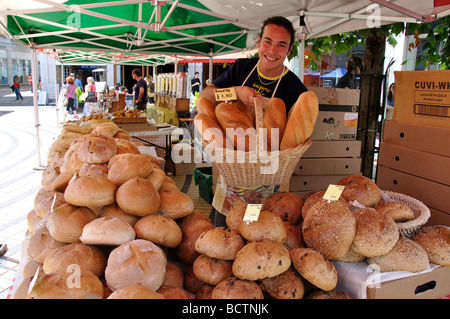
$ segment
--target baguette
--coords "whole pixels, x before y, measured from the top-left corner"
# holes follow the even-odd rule
[[[318,100],[316,94],[310,90],[301,94],[289,113],[289,115],[284,133],[281,141],[280,150],[294,148],[305,143],[307,139],[311,136],[318,114]]]
[[[196,101],[196,106],[198,114],[205,114],[209,116],[212,120],[217,121],[217,118],[215,113],[215,109],[216,105],[210,100],[202,97],[198,97]]]
[[[272,98],[267,108],[264,113],[263,120],[263,128],[267,128],[267,150],[270,151],[272,150],[271,144],[273,129],[278,129],[278,140],[274,146],[274,150],[278,150],[284,133],[287,121],[285,104],[282,99],[276,98]]]
[[[227,141],[227,138],[223,130],[216,120],[214,120],[208,115],[204,113],[200,113],[195,116],[194,121],[194,125],[197,130],[201,135],[202,139],[209,145],[217,147],[221,147],[226,148],[228,143],[229,148],[234,148],[232,141],[230,140]]]

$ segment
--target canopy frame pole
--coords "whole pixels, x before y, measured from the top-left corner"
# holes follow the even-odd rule
[[[33,95],[34,115],[35,119],[36,139],[37,166],[32,169],[39,170],[43,170],[44,168],[42,164],[41,157],[40,140],[39,129],[40,125],[39,121],[38,102],[38,83],[39,79],[38,74],[38,63],[37,52],[36,48],[32,48],[32,77]]]
[[[431,22],[436,20],[436,15],[429,15],[425,16],[398,5],[391,2],[389,2],[385,0],[369,0],[371,1],[385,7],[405,15],[413,18],[419,21],[424,22]]]

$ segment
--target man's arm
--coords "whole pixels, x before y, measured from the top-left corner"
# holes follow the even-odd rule
[[[139,93],[137,101],[134,103],[138,104],[142,99],[144,94],[144,88],[141,86],[139,89]]]

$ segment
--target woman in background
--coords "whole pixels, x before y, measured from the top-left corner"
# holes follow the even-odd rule
[[[76,90],[77,86],[75,84],[74,78],[70,76],[69,75],[66,79],[65,96],[66,97],[68,102],[66,106],[66,116],[68,112],[70,115],[74,115],[74,117],[78,117],[77,112],[75,106]]]
[[[88,97],[86,98],[86,102],[95,102],[95,95],[96,89],[93,77],[88,77],[87,79],[87,83],[85,87],[85,93],[88,93]],[[89,94],[89,92],[93,92],[94,94]],[[93,95],[93,97],[91,96]]]
[[[19,76],[18,78],[17,74],[15,77],[14,75],[14,91],[16,95],[16,100],[19,100],[19,97],[22,101],[23,99],[23,98],[20,92]]]

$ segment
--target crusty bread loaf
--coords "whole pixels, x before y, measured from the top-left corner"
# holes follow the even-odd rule
[[[273,277],[262,279],[260,282],[261,289],[266,292],[272,297],[278,299],[302,299],[304,294],[305,289],[303,281],[300,275],[296,272],[290,268],[283,273]]]
[[[121,219],[125,221],[133,227],[135,224],[139,219],[139,217],[131,214],[129,214],[124,211],[118,206],[116,202],[110,205],[104,206],[103,206],[99,213],[98,217],[116,217]]]
[[[196,293],[200,288],[201,286],[205,285],[205,283],[196,277],[193,271],[193,265],[189,265],[186,269],[184,275],[184,288],[188,290],[188,291],[192,293]]]
[[[258,284],[252,281],[244,280],[235,277],[231,277],[226,279],[217,285],[213,290],[211,295],[211,299],[264,299],[264,297],[260,287],[259,288]]]
[[[134,229],[138,238],[145,239],[157,244],[167,247],[177,247],[180,243],[182,239],[182,233],[180,228],[174,220],[168,217],[163,216],[158,214],[153,214],[141,218],[134,226]]]
[[[87,134],[91,133],[92,129],[91,125],[90,124],[86,122],[74,121],[68,121],[63,124],[62,129],[67,131],[72,132],[83,134]]]
[[[106,284],[114,291],[133,284],[139,283],[151,290],[157,291],[161,285],[164,279],[167,261],[165,254],[158,246],[149,241],[140,239],[125,243],[114,249],[109,256],[105,272]]]
[[[234,145],[232,141],[226,136],[225,132],[216,120],[213,120],[208,114],[200,113],[195,116],[194,121],[194,125],[197,130],[200,134],[205,145],[205,143],[211,147],[215,147],[226,148],[234,149]]]
[[[199,253],[204,254],[210,257],[219,259],[228,260],[234,260],[237,253],[245,244],[244,239],[234,230],[223,227],[217,227],[205,231],[200,235],[195,244],[195,248]]]
[[[130,153],[136,154],[140,154],[140,152],[137,146],[132,142],[128,139],[116,138],[115,136],[114,141],[116,142],[117,150],[117,154]]]
[[[351,248],[354,252],[367,257],[374,257],[387,254],[395,245],[399,238],[399,232],[396,224],[390,216],[382,213],[372,208],[364,208],[353,211],[356,221],[356,230],[354,239]]]
[[[54,178],[51,184],[51,185],[50,189],[55,191],[63,193],[68,185],[73,176],[72,174],[68,173],[61,173]]]
[[[86,163],[105,163],[109,161],[112,156],[116,155],[117,151],[117,147],[116,143],[113,138],[102,135],[91,135],[87,138],[81,143],[78,152],[78,156],[80,160]]]
[[[367,207],[372,207],[376,205],[380,202],[381,198],[381,193],[377,185],[369,178],[364,176],[358,175],[350,175],[343,178],[337,182],[337,185],[341,185],[345,186],[341,196],[349,202],[352,201],[357,201],[361,204]]]
[[[401,203],[397,202],[388,202],[380,204],[379,204],[374,207],[377,210],[386,214],[387,214],[392,217],[394,221],[399,222],[403,222],[414,219],[415,218],[414,213],[409,207]]]
[[[232,207],[232,209],[231,209],[226,217],[226,224],[228,228],[236,231],[239,232],[239,225],[243,218],[244,217],[247,206],[247,204],[242,204]]]
[[[113,292],[109,295],[107,299],[165,299],[164,296],[146,287],[139,283],[135,283],[117,290]]]
[[[415,272],[419,272],[427,269],[429,262],[427,254],[421,246],[415,242],[405,237],[401,236],[395,245],[387,254],[380,256],[367,258],[367,262],[370,264],[375,264],[379,266],[381,272],[402,271]]]
[[[115,123],[110,120],[105,122],[98,124],[100,125],[95,126],[91,132],[91,134],[105,135],[109,137],[114,138],[114,135],[118,132],[120,128]]]
[[[78,242],[85,226],[97,218],[96,214],[93,211],[86,207],[72,205],[67,203],[60,206],[55,209],[49,214],[46,226],[52,237],[59,241],[67,243],[73,243]]]
[[[253,121],[249,108],[239,101],[232,102],[223,102],[217,105],[215,112],[220,125],[225,132],[225,136],[232,141],[236,149],[246,151],[252,150],[252,151],[256,150],[256,129],[254,128]]]
[[[64,193],[58,192],[54,192],[52,196],[50,193],[47,197],[43,198],[35,208],[36,212],[41,219],[45,218],[51,211],[51,210],[56,208],[64,204],[66,204]]]
[[[81,176],[74,179],[68,184],[64,193],[64,198],[67,203],[77,206],[102,206],[114,203],[115,199],[115,195],[117,188],[113,182],[103,176],[97,175],[99,176]]]
[[[286,271],[291,266],[291,260],[287,248],[282,244],[269,239],[264,239],[257,242],[250,242],[238,252],[232,266],[233,274],[240,279],[253,280],[257,280],[278,275]]]
[[[165,179],[166,175],[164,171],[158,168],[154,167],[152,171],[146,178],[146,179],[151,181],[157,191],[159,191],[160,188]]]
[[[160,201],[160,211],[164,213],[164,215],[173,219],[178,219],[186,216],[190,214],[194,211],[194,205],[192,199],[186,194],[178,190],[174,191],[167,190],[167,191],[159,191]]]
[[[196,258],[201,254],[195,250],[195,244],[199,236],[206,230],[214,228],[214,226],[210,220],[195,220],[181,227],[182,233],[182,240],[180,244],[177,248],[177,254],[181,261],[187,264],[192,264]]]
[[[134,177],[122,184],[117,190],[116,197],[116,201],[119,207],[127,213],[138,216],[144,216],[156,213],[160,206],[160,197],[153,185],[151,181],[138,177]]]
[[[427,253],[429,258],[430,262],[444,266],[450,266],[450,227],[443,225],[434,225],[432,226],[427,226],[420,229],[412,238],[412,240],[419,244]]]
[[[206,98],[202,97],[198,97],[196,100],[196,107],[198,114],[204,114],[208,116],[213,120],[217,122],[217,118],[215,112],[215,110],[216,104],[212,101]]]
[[[88,270],[97,276],[102,276],[104,273],[106,265],[106,256],[98,247],[79,243],[71,243],[73,244],[66,245],[55,250],[45,258],[43,265],[43,271],[47,274],[57,271],[62,271],[66,272],[70,265],[76,265],[82,269]]]
[[[301,94],[291,109],[281,143],[280,150],[290,149],[298,146],[304,144],[311,135],[314,129],[315,122],[318,115],[318,100],[316,94],[310,90]]]
[[[162,285],[166,285],[171,286],[183,288],[184,286],[184,276],[183,272],[179,266],[176,263],[167,261],[167,264],[165,277],[163,282]]]
[[[329,291],[325,291],[317,289],[315,289],[307,295],[306,299],[351,299],[351,297],[344,292],[339,290],[335,289]]]
[[[130,179],[136,177],[144,178],[148,176],[153,169],[153,162],[152,158],[143,154],[124,153],[122,154],[117,154],[111,158],[108,164],[108,178],[118,186],[122,185],[124,183]]]
[[[193,264],[193,271],[196,277],[202,281],[209,284],[214,285],[218,285],[222,281],[232,276],[233,276],[232,269],[232,262],[227,260],[223,260],[206,256],[207,255],[202,254],[196,258]]]
[[[302,224],[302,230],[303,238],[307,246],[323,254],[326,259],[336,260],[343,257],[349,249],[353,241],[355,235],[356,223],[355,218],[348,205],[345,201],[333,201],[319,200],[316,204],[311,207]]]
[[[287,237],[286,227],[283,222],[279,216],[269,211],[262,210],[259,215],[258,220],[250,223],[241,220],[238,227],[239,232],[243,237],[249,241],[257,241],[261,240],[265,238],[284,244]]]
[[[130,136],[129,134],[126,130],[119,128],[119,129],[114,136],[115,139],[117,139],[130,140]]]
[[[338,278],[337,272],[334,266],[330,261],[326,260],[322,254],[310,248],[296,248],[289,251],[293,266],[299,272],[302,277],[320,289],[327,291],[334,289],[336,287]]]
[[[172,286],[163,285],[158,289],[157,293],[161,294],[166,299],[192,299],[191,295],[185,290],[184,289],[180,287],[176,287]]]
[[[289,249],[296,248],[305,247],[306,245],[304,241],[300,223],[299,225],[295,225],[291,224],[290,223],[285,221],[284,224],[286,228],[287,236],[286,240],[283,244]]]
[[[301,197],[295,193],[291,192],[277,192],[267,197],[262,206],[262,210],[267,210],[278,215],[283,220],[295,225],[299,223],[301,216],[301,212],[303,205],[303,201]]]
[[[95,176],[99,175],[104,177],[107,178],[108,176],[108,163],[96,164],[85,163],[80,169],[78,175],[81,176]]]
[[[104,290],[103,285],[97,276],[88,270],[81,269],[78,276],[79,280],[75,281],[73,271],[68,271],[64,270],[56,271],[42,276],[38,278],[31,291],[28,295],[26,299],[83,299],[87,298],[92,299],[103,299]]]
[[[271,98],[269,104],[264,113],[263,118],[263,128],[267,128],[267,151],[278,150],[284,133],[287,121],[286,107],[284,101],[278,98]],[[272,137],[276,130],[278,130],[278,139],[273,142],[274,146],[272,150]]]
[[[68,244],[58,241],[51,236],[46,227],[40,229],[30,237],[30,241],[29,242],[27,251],[29,256],[35,261],[41,264],[44,262],[46,256],[48,255],[56,249]]]
[[[129,241],[136,239],[136,234],[133,228],[125,221],[116,217],[102,217],[94,220],[84,226],[80,240],[82,243],[90,245],[113,245],[117,246]]]
[[[195,294],[195,299],[212,299],[212,292],[214,288],[214,286],[207,284],[202,284]]]

